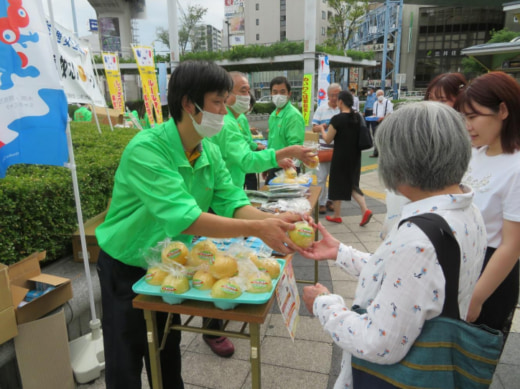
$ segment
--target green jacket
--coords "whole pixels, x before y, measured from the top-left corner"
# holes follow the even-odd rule
[[[208,139],[219,146],[222,156],[231,175],[234,184],[242,189],[244,186],[246,173],[251,173],[262,172],[278,166],[276,159],[276,152],[272,149],[267,149],[257,152],[253,152],[247,143],[232,112],[228,109],[228,113],[224,119],[224,125],[221,131],[216,135]]]
[[[187,160],[175,122],[171,119],[166,122],[151,129],[137,133],[124,150],[115,178],[111,204],[105,220],[96,230],[96,236],[100,247],[111,256],[126,264],[146,268],[147,264],[141,250],[149,248],[168,237],[191,245],[192,236],[182,234],[200,215],[211,207],[216,214],[232,218],[235,210],[250,203],[243,190],[233,185],[230,175],[224,164],[219,148],[204,138],[201,143],[201,154],[193,168]]]
[[[80,107],[80,108],[75,111],[74,110],[73,120],[77,122],[91,122],[92,120],[92,112],[86,107]]]
[[[302,114],[289,102],[277,114],[277,110],[273,111],[269,118],[268,124],[269,128],[268,143],[268,147],[277,150],[293,145],[303,145],[305,132],[305,126]]]
[[[250,147],[253,151],[257,150],[258,146],[258,144],[253,140],[248,120],[245,114],[241,114],[238,118],[236,118],[237,121],[240,129],[244,137],[244,138]]]

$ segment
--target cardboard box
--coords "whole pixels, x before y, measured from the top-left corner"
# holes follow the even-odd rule
[[[15,312],[12,305],[0,311],[0,344],[2,344],[14,337],[17,336],[18,332],[17,328]]]
[[[108,116],[109,116],[113,125],[120,124],[124,124],[124,117],[122,113],[114,109],[108,108],[108,115],[107,114],[107,108],[94,106],[94,110],[100,124],[104,124],[109,125]],[[93,111],[92,119],[92,123],[95,123],[95,117]]]
[[[18,326],[19,335],[15,338],[14,343],[23,389],[54,389],[58,388],[71,389],[75,387],[71,362],[65,316],[63,309],[56,313]]]
[[[92,263],[98,262],[97,261],[100,249],[95,234],[95,230],[105,219],[107,213],[107,209],[105,211],[97,215],[92,218],[87,220],[84,224],[85,237],[86,241],[89,262]],[[74,232],[72,237],[73,249],[73,255],[74,261],[79,262],[83,262],[83,254],[81,244],[80,234],[79,229]]]
[[[46,252],[37,252],[17,263],[9,266],[8,272],[13,304],[16,316],[17,323],[20,324],[38,319],[67,302],[73,296],[71,283],[70,279],[47,274],[41,272],[39,261],[45,258]],[[32,301],[20,307],[19,305],[24,299],[29,290],[35,289],[36,282],[39,282],[54,286],[54,289],[36,298]]]
[[[8,272],[8,266],[0,263],[0,344],[4,343],[17,335],[16,317],[13,305]]]
[[[8,272],[8,266],[0,263],[0,311],[12,306],[13,305],[11,295]]]

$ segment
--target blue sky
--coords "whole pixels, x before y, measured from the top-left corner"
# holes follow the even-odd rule
[[[72,14],[72,1],[74,1],[76,12],[76,16],[79,36],[89,35],[88,20],[96,18],[96,13],[87,0],[51,0],[55,21],[73,31],[74,29]],[[167,16],[167,1],[173,0],[146,0],[146,19],[138,21],[139,31],[140,43],[146,45],[151,45],[156,38],[156,27],[160,27],[167,28],[168,23]],[[217,28],[222,29],[224,14],[224,0],[180,0],[180,5],[186,9],[188,5],[199,5],[209,9],[203,21],[204,23],[213,25]],[[161,44],[155,44],[158,51],[163,50],[168,51]],[[47,0],[43,0],[44,9],[48,15]]]

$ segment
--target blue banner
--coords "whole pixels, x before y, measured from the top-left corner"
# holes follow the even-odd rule
[[[41,2],[28,0],[0,0],[0,54],[0,178],[5,177],[8,166],[21,163],[63,166],[68,160],[68,153],[66,131],[68,116],[66,99],[53,58],[53,52]]]

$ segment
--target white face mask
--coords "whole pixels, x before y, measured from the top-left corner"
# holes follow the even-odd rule
[[[275,105],[277,108],[281,108],[286,104],[288,100],[288,97],[289,96],[277,94],[279,95],[272,95],[272,100]]]
[[[200,124],[196,122],[191,114],[189,114],[192,121],[194,127],[198,134],[202,137],[212,137],[220,132],[224,124],[224,115],[211,113],[210,112],[202,110],[195,102],[195,106],[202,112],[202,119]]]
[[[231,109],[238,114],[240,114],[244,113],[248,111],[250,107],[250,95],[235,95],[236,99],[235,103],[231,106]]]
[[[377,98],[379,102],[382,102],[384,98],[384,96],[383,95],[379,95]]]

